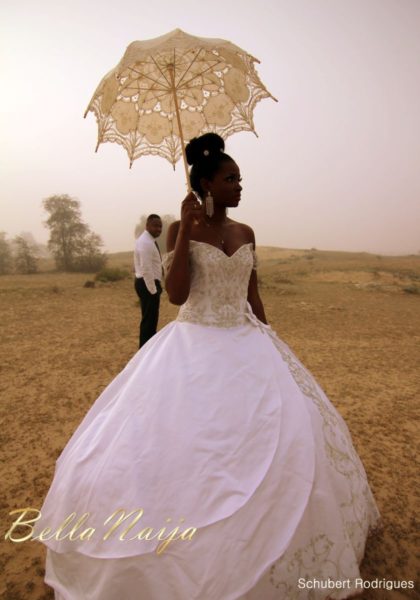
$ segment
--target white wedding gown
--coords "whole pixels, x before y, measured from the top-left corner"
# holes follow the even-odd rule
[[[55,474],[33,535],[50,526],[52,539],[42,541],[48,546],[45,582],[54,588],[56,600],[280,600],[318,598],[346,598],[354,588],[308,591],[299,580],[353,580],[360,576],[358,565],[362,558],[368,531],[377,524],[378,513],[363,467],[353,447],[347,426],[311,375],[272,330],[256,318],[247,302],[247,286],[255,258],[251,244],[243,245],[230,257],[208,243],[190,242],[191,291],[176,320],[159,331],[133,358],[97,399],[57,460]],[[166,526],[166,536],[178,525],[180,534],[189,528],[189,536],[171,541],[161,553],[156,552],[162,542],[152,536]],[[138,511],[109,534],[116,510]],[[84,523],[69,537],[70,528],[86,513]],[[73,512],[74,520],[52,536]],[[122,535],[136,514],[141,516],[135,525]],[[173,253],[166,256],[167,267]]]

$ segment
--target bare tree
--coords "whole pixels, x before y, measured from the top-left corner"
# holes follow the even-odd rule
[[[10,245],[6,238],[6,232],[0,232],[0,274],[6,274],[10,272],[12,267],[12,255]]]
[[[57,268],[66,271],[97,271],[106,263],[106,255],[101,251],[102,241],[99,235],[92,232],[87,224],[82,221],[79,201],[67,195],[55,195],[44,200],[43,205],[49,216],[46,225],[50,230],[50,236],[48,247],[54,256]]]
[[[15,252],[14,259],[15,271],[19,273],[30,274],[36,273],[38,271],[37,260],[37,250],[36,245],[30,244],[24,236],[21,235],[14,238]]]

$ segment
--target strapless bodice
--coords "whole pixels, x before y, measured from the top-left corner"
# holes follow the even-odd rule
[[[256,264],[256,256],[251,242],[243,245],[231,256],[226,255],[222,250],[208,243],[191,240],[189,249],[191,276],[190,293],[187,300],[181,307],[177,317],[177,321],[185,321],[219,327],[232,327],[243,324],[246,320],[248,286],[251,272]],[[173,251],[164,255],[163,262],[166,271],[170,268],[173,256]]]

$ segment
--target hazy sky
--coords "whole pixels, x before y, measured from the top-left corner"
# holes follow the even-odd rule
[[[82,116],[100,79],[118,63],[130,41],[157,37],[178,27],[193,35],[228,39],[260,59],[258,74],[279,103],[266,99],[257,105],[254,115],[258,138],[251,133],[239,133],[227,139],[227,149],[242,169],[244,191],[241,206],[229,215],[254,227],[258,244],[286,247],[368,251],[382,253],[417,253],[420,249],[420,0],[156,0],[120,0],[116,2],[76,0],[2,0],[0,11],[0,86],[1,164],[0,228],[11,237],[24,231],[31,231],[39,243],[48,241],[42,199],[54,194],[67,194],[80,200],[83,218],[103,238],[107,251],[131,250],[135,225],[143,213],[179,214],[179,205],[187,190],[181,161],[174,172],[168,162],[158,157],[139,158],[130,171],[127,153],[117,144],[103,144],[95,155],[97,128],[94,115]]]

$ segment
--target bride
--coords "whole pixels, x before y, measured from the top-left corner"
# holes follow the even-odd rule
[[[166,289],[171,302],[181,306],[178,317],[149,340],[96,400],[57,460],[54,478],[33,531],[47,547],[45,582],[54,589],[56,600],[268,600],[346,598],[358,592],[359,566],[369,531],[380,518],[361,462],[354,449],[347,426],[311,375],[268,325],[257,287],[255,241],[252,229],[227,217],[227,208],[237,207],[241,196],[241,179],[238,166],[224,151],[224,141],[214,133],[192,140],[186,147],[192,190],[182,203],[181,219],[168,230],[168,253],[165,257]]]

